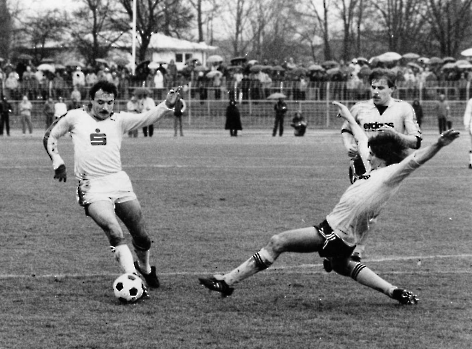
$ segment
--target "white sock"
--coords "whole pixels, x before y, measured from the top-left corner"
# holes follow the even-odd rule
[[[135,270],[134,264],[133,257],[128,245],[124,244],[115,247],[111,245],[111,249],[117,262],[125,273],[137,273],[136,268]]]
[[[470,151],[469,152],[469,163],[472,164],[472,150]]]
[[[255,274],[260,271],[264,270],[271,266],[275,260],[265,248],[263,248],[238,267],[223,276],[214,276],[218,279],[223,279],[228,285],[232,285],[245,279]]]

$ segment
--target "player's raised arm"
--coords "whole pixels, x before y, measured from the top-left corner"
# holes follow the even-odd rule
[[[362,159],[366,170],[369,166],[367,160],[369,156],[368,141],[368,137],[356,121],[346,106],[336,101],[333,101],[333,104],[337,106],[339,112],[339,116],[346,120],[349,124],[353,135],[357,143],[358,148],[358,152]]]
[[[423,164],[429,160],[437,154],[441,148],[450,144],[459,137],[460,133],[461,132],[450,129],[442,133],[436,142],[428,146],[415,151],[414,155],[416,160],[419,164]]]

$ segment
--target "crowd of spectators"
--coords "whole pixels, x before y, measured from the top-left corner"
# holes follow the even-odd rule
[[[292,57],[283,62],[265,60],[261,62],[244,58],[234,58],[228,64],[222,61],[209,63],[205,66],[195,59],[188,61],[184,69],[178,70],[174,61],[157,63],[146,61],[137,66],[135,75],[131,75],[130,71],[127,67],[111,63],[101,63],[94,66],[70,65],[64,66],[56,65],[54,70],[38,69],[29,61],[21,61],[15,66],[7,63],[0,72],[4,95],[9,100],[20,100],[26,95],[30,101],[62,98],[78,103],[87,98],[86,92],[91,85],[100,80],[108,80],[117,86],[119,93],[118,99],[129,100],[135,87],[145,87],[152,91],[152,96],[156,101],[164,98],[166,90],[177,85],[188,85],[191,90],[191,98],[219,100],[246,100],[250,99],[255,100],[265,99],[274,92],[282,92],[290,99],[296,100],[315,99],[323,99],[328,81],[333,89],[333,98],[357,100],[368,96],[367,78],[373,68],[384,67],[394,70],[397,75],[397,85],[404,91],[414,91],[407,96],[417,99],[419,86],[437,85],[448,86],[457,90],[455,99],[465,99],[465,89],[472,77],[472,66],[467,60],[457,61],[452,58],[442,59],[401,59],[387,62],[359,57],[349,62],[339,61],[328,61],[309,65],[297,64]],[[307,92],[316,88],[317,94]]]

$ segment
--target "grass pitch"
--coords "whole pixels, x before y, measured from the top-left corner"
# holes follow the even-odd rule
[[[41,138],[14,136],[0,139],[1,220],[0,289],[1,298],[0,329],[0,348],[398,348],[469,348],[472,337],[471,327],[472,241],[469,236],[472,223],[472,171],[467,169],[469,138],[465,134],[406,180],[400,190],[383,211],[368,243],[366,264],[388,280],[419,294],[420,302],[417,306],[402,306],[385,296],[338,275],[324,272],[318,254],[283,254],[270,269],[237,285],[233,296],[223,299],[200,286],[196,278],[230,270],[264,246],[272,234],[321,222],[348,185],[346,157],[338,131],[312,131],[302,138],[294,137],[290,131],[283,137],[271,137],[270,132],[252,131],[235,138],[222,131],[187,131],[185,137],[173,138],[171,130],[159,130],[153,138],[124,139],[122,153],[123,166],[131,177],[153,239],[152,258],[158,269],[162,287],[151,293],[151,299],[134,305],[123,305],[113,297],[112,284],[120,272],[109,251],[106,237],[75,202],[75,181],[72,176],[72,143],[67,137],[60,140],[59,148],[70,172],[66,184],[54,181],[50,161],[43,148]],[[436,134],[426,133],[424,144],[431,144]]]

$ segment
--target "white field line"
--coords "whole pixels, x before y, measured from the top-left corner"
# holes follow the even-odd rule
[[[44,274],[40,275],[32,274],[0,274],[0,279],[40,278],[70,278],[99,277],[114,276],[119,275],[116,273],[74,273],[70,274]],[[458,255],[441,255],[419,256],[394,256],[382,258],[370,259],[366,259],[365,265],[369,265],[375,263],[380,263],[396,261],[404,261],[413,260],[420,261],[430,259],[447,259],[472,258],[472,254],[460,254]],[[316,264],[305,264],[290,266],[286,265],[279,266],[275,266],[263,272],[279,272],[290,271],[300,273],[308,273],[313,274],[320,273],[324,273],[321,262]],[[382,274],[472,274],[472,269],[454,269],[435,271],[422,271],[419,265],[418,269],[413,271],[390,271]],[[215,270],[211,271],[191,271],[158,273],[159,276],[180,276],[184,275],[195,276],[202,276],[215,274]],[[216,273],[217,274],[225,273],[224,271]]]

